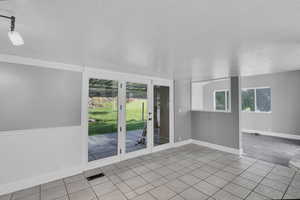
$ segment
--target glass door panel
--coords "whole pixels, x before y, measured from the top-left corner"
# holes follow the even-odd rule
[[[170,118],[169,111],[169,87],[167,86],[154,86],[154,92],[153,99],[154,97],[153,105],[154,113],[153,118],[154,116],[153,127],[154,127],[153,132],[154,132],[153,136],[154,146],[156,146],[164,144],[169,143],[170,137],[170,124],[169,126],[170,121],[169,116]]]
[[[101,79],[97,79],[91,78],[89,81],[89,90],[88,113],[88,162],[92,161],[113,156],[118,155],[118,81]]]
[[[126,85],[126,115],[126,153],[144,149],[147,147],[147,129],[148,105],[147,84],[127,82]]]

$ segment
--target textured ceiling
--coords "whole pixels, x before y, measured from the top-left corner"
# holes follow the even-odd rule
[[[248,75],[300,69],[300,28],[298,20],[300,16],[300,0],[228,0],[224,1],[218,0],[95,0],[81,0],[9,0],[0,2],[0,13],[8,12],[16,15],[17,19],[16,29],[23,35],[26,45],[19,47],[12,46],[7,38],[8,22],[0,18],[0,54],[9,54],[71,64],[75,64],[121,71],[178,79],[186,78],[195,80],[202,79],[225,77],[231,75]]]

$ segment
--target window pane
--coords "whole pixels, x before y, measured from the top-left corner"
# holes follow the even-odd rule
[[[126,85],[126,152],[131,152],[146,148],[147,144],[147,123],[148,109],[147,84],[127,82]]]
[[[89,98],[88,107],[89,111],[88,132],[89,135],[88,140],[88,160],[91,161],[112,156],[117,155],[118,139],[118,82],[113,80],[95,79],[89,79]]]
[[[242,90],[242,110],[245,111],[255,111],[255,103],[254,96],[255,98],[254,89],[249,89],[247,90]]]
[[[229,91],[226,91],[227,107],[227,111],[231,110],[230,109],[229,105],[230,105]]]
[[[225,91],[218,91],[220,92],[216,92],[215,95],[215,106],[216,110],[218,110],[225,111],[226,107],[225,102]]]
[[[270,112],[271,110],[271,89],[269,88],[263,88],[261,89],[256,89],[256,101],[257,111],[266,112]]]
[[[153,117],[154,115],[154,122],[153,120],[154,126],[154,146],[169,143],[169,87],[165,86],[154,86],[154,112]]]

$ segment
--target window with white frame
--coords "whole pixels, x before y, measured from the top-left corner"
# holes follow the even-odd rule
[[[230,108],[229,103],[229,90],[216,90],[218,91],[214,91],[214,107],[215,111],[229,111]]]
[[[242,89],[241,99],[242,103],[242,111],[251,112],[271,112],[271,88],[267,87],[263,88],[248,88]]]

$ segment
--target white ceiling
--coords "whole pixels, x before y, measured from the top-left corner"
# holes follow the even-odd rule
[[[17,19],[16,29],[22,34],[25,40],[25,45],[20,47],[13,47],[7,39],[8,22],[0,18],[0,54],[9,54],[71,64],[76,64],[142,74],[178,79],[186,78],[195,80],[202,79],[225,77],[231,75],[248,75],[300,69],[300,0],[152,0],[30,0],[9,0],[0,2],[0,13],[10,12],[16,15]]]

